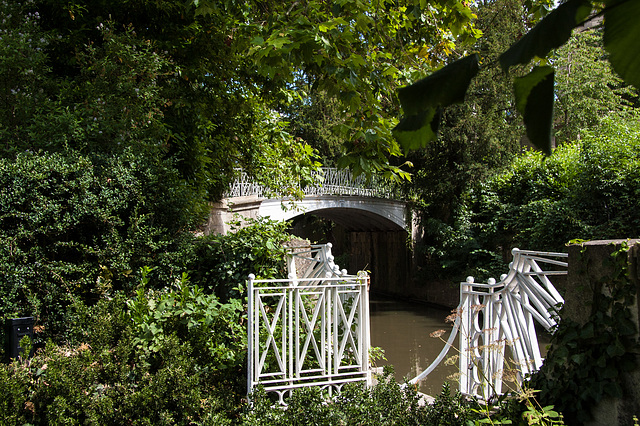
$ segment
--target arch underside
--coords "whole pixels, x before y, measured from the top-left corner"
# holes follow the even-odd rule
[[[406,230],[406,207],[404,203],[396,201],[366,197],[349,197],[321,196],[319,197],[307,197],[301,201],[295,202],[295,208],[286,210],[282,208],[283,204],[282,200],[265,200],[260,204],[259,215],[265,217],[269,217],[275,220],[288,220],[305,214],[314,215],[331,221],[351,231],[370,231],[374,230],[387,231]]]
[[[313,215],[333,222],[341,226],[348,231],[383,231],[402,230],[404,228],[390,220],[375,213],[364,210],[349,208],[334,208],[332,209],[322,209],[304,213],[305,214]]]

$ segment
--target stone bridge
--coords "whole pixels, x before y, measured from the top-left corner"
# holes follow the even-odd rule
[[[206,232],[225,233],[229,230],[228,222],[234,219],[234,214],[249,218],[268,217],[274,220],[288,220],[304,214],[311,214],[331,221],[350,231],[403,231],[411,232],[411,222],[406,203],[398,199],[388,183],[373,180],[368,181],[361,176],[354,178],[348,170],[340,170],[332,168],[323,168],[318,172],[321,176],[320,184],[303,189],[304,198],[297,200],[289,198],[270,198],[261,186],[253,182],[243,173],[234,181],[224,199],[213,205]]]
[[[354,178],[348,170],[320,169],[321,176],[318,180],[321,184],[304,188],[304,198],[297,200],[271,197],[261,186],[250,180],[246,174],[239,173],[237,178],[230,187],[224,199],[213,205],[205,233],[227,233],[231,227],[228,222],[235,220],[235,213],[246,218],[268,217],[275,220],[288,220],[307,214],[327,219],[337,225],[328,235],[324,235],[321,242],[332,242],[334,255],[349,258],[341,265],[350,271],[370,270],[372,291],[387,294],[403,293],[412,280],[413,254],[408,241],[417,241],[416,231],[407,203],[401,200],[388,182],[372,180],[368,181],[362,176]],[[299,229],[294,226],[291,233],[305,239],[314,239]],[[453,295],[457,300],[457,292]]]

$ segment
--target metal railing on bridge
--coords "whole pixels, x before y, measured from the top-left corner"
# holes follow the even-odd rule
[[[465,394],[472,395],[488,400],[494,395],[501,394],[505,377],[510,368],[515,374],[514,380],[520,384],[526,375],[539,369],[543,361],[540,352],[535,326],[535,321],[551,332],[557,324],[558,312],[564,301],[548,277],[555,275],[566,275],[567,262],[563,260],[569,256],[565,253],[540,252],[512,249],[513,259],[508,274],[503,275],[498,283],[492,278],[485,284],[474,283],[472,276],[460,285],[460,304],[454,312],[454,326],[445,347],[433,363],[423,372],[410,382],[414,384],[425,378],[444,359],[459,333],[459,349],[460,391]],[[510,360],[505,353],[507,346],[512,354]]]
[[[391,199],[397,199],[397,191],[391,183],[375,176],[368,179],[363,175],[354,177],[349,169],[322,168],[312,174],[317,184],[301,188],[305,196],[338,195],[346,195],[372,197]],[[242,197],[246,196],[267,197],[271,195],[265,187],[253,181],[245,171],[237,170],[237,177],[230,185],[229,189],[223,197],[227,198]]]

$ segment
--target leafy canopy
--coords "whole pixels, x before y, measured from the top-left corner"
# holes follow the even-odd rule
[[[499,57],[500,65],[506,73],[514,65],[529,64],[532,60],[539,62],[553,50],[565,44],[571,36],[573,30],[587,21],[604,16],[604,43],[611,65],[624,81],[640,89],[640,45],[636,42],[640,34],[640,2],[632,0],[611,0],[600,2],[585,0],[570,0],[555,9]],[[477,71],[469,71],[469,58],[464,58],[451,63],[444,68],[420,81],[401,90],[410,93],[411,97],[399,97],[407,117],[393,130],[404,150],[422,147],[436,138],[437,124],[427,119],[419,120],[415,117],[434,117],[434,107],[444,107],[463,100],[464,96],[446,96],[453,89],[464,94]],[[547,153],[551,153],[554,94],[554,68],[547,65],[533,67],[527,76],[516,79],[514,86],[517,109],[523,116],[529,139],[539,149]]]
[[[245,54],[263,80],[261,84],[262,94],[277,111],[297,98],[310,99],[312,94],[322,93],[339,100],[343,120],[332,129],[344,142],[344,149],[338,165],[351,167],[355,174],[381,172],[390,177],[409,177],[398,168],[389,164],[388,159],[403,153],[391,130],[397,124],[398,106],[396,89],[440,65],[458,45],[473,41],[482,34],[472,25],[475,16],[467,2],[456,0],[379,0],[375,1],[341,0],[330,2],[315,0],[288,2],[274,1],[194,0],[198,13],[208,16],[227,16],[234,20],[234,25],[229,27],[234,47]]]

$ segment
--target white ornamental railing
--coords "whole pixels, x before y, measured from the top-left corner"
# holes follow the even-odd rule
[[[348,275],[334,265],[329,246],[312,246],[304,248],[291,249],[289,260],[289,279],[257,280],[252,274],[248,281],[248,392],[251,393],[259,384],[268,392],[277,392],[280,403],[284,403],[284,396],[294,389],[307,386],[319,386],[339,390],[345,383],[361,381],[371,384],[371,376],[368,357],[370,345],[368,277],[365,273],[358,276]],[[298,272],[300,261],[306,268]]]
[[[322,168],[312,174],[315,185],[311,185],[301,188],[305,196],[338,195],[350,195],[393,199],[397,198],[397,194],[390,182],[373,176],[368,180],[363,174],[355,178],[349,169]],[[249,196],[264,197],[269,196],[269,191],[264,187],[256,183],[243,171],[237,169],[237,177],[230,185],[229,190],[225,193],[224,198],[229,198]]]
[[[289,278],[294,280],[300,278],[316,278],[345,277],[349,275],[346,269],[341,269],[334,261],[335,259],[331,251],[332,243],[294,247],[288,247],[287,265]]]
[[[564,301],[548,277],[555,275],[567,275],[566,253],[537,252],[512,249],[513,258],[508,274],[503,275],[499,283],[492,279],[486,284],[476,284],[471,276],[460,285],[460,303],[454,314],[455,319],[452,332],[442,352],[428,368],[410,382],[414,384],[425,378],[444,359],[459,333],[459,365],[460,375],[459,386],[462,393],[489,400],[492,396],[501,394],[506,372],[511,370],[516,373],[514,378],[520,385],[525,376],[539,369],[543,361],[540,352],[535,326],[536,322],[551,332],[557,324],[559,311]],[[505,355],[506,347],[510,347],[510,358]]]

